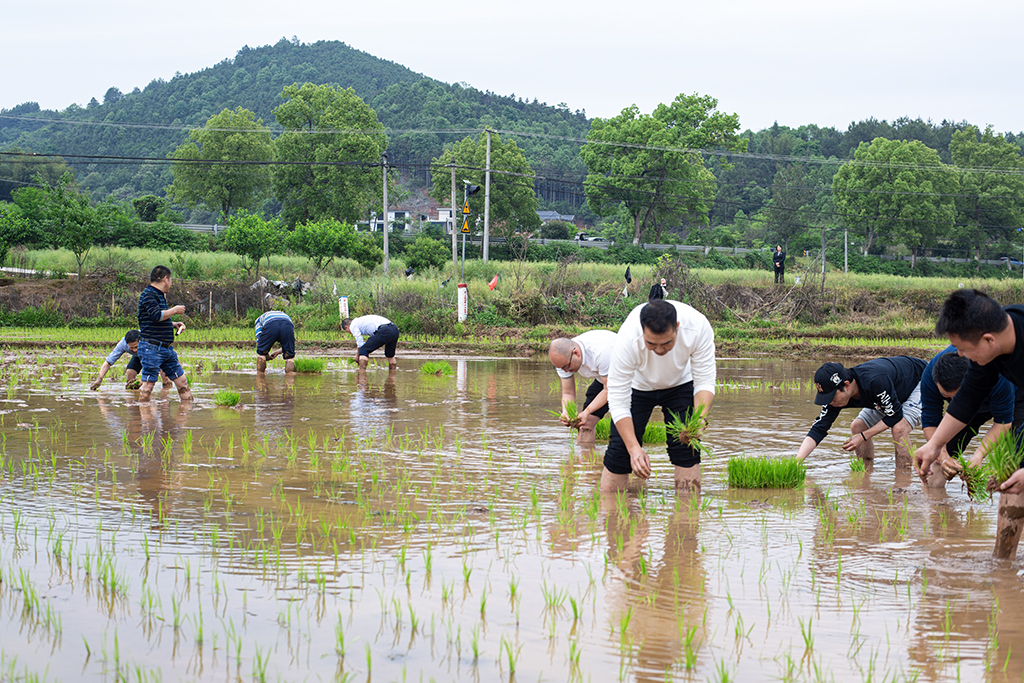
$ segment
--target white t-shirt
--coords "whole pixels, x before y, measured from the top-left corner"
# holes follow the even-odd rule
[[[352,320],[350,324],[350,331],[355,339],[357,346],[362,346],[364,342],[363,336],[371,336],[380,326],[390,324],[392,322],[385,317],[371,314],[359,317]]]
[[[640,311],[646,304],[639,305],[632,310],[620,328],[608,376],[608,403],[613,422],[631,416],[631,390],[651,391],[672,388],[693,380],[695,394],[700,391],[715,392],[716,374],[714,332],[705,316],[686,304],[671,300],[666,300],[676,308],[678,327],[675,345],[665,356],[659,356],[646,348],[640,318]]]
[[[582,356],[582,362],[576,373],[585,378],[592,379],[607,377],[617,337],[616,333],[609,330],[592,330],[573,338],[572,341],[580,345]],[[560,378],[567,379],[573,377],[573,373],[564,371],[560,368],[555,368]]]

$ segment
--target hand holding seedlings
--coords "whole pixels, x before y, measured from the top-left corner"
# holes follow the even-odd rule
[[[939,458],[939,462],[943,473],[947,481],[951,480],[958,475],[962,475],[965,468],[958,459],[950,457],[945,450],[941,450]],[[977,466],[981,463],[973,463],[973,458],[970,462]]]
[[[998,486],[997,490],[1003,493],[1016,494],[1024,493],[1024,469],[1018,469],[1004,482]],[[990,485],[997,482],[992,478]]]

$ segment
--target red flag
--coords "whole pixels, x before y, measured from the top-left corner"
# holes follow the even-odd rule
[[[490,281],[489,286],[490,290],[494,290],[497,285],[499,277],[498,275],[495,275],[493,279]]]

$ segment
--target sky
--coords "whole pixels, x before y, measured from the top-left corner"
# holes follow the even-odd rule
[[[774,122],[793,127],[811,123],[845,130],[850,123],[873,117],[890,121],[902,117],[969,122],[1004,132],[1024,132],[1024,99],[1018,76],[1022,59],[1017,35],[1024,23],[1024,4],[1018,0],[948,1],[862,0],[858,2],[823,0],[637,0],[611,3],[604,0],[534,0],[432,3],[421,0],[263,2],[230,3],[219,0],[177,0],[173,3],[52,0],[46,3],[8,3],[0,28],[0,109],[35,100],[45,109],[61,109],[102,97],[111,85],[126,93],[155,79],[202,70],[236,54],[242,46],[256,47],[295,37],[306,43],[333,39],[446,83],[464,82],[476,88],[585,111],[591,117],[611,117],[634,103],[645,114],[682,93],[716,97],[720,111],[739,114],[741,129],[761,130]]]

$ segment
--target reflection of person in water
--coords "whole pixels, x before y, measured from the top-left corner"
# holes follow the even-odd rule
[[[272,375],[268,376],[264,373],[258,373],[256,377],[256,389],[254,393],[254,423],[262,431],[280,434],[285,430],[294,430],[295,414],[295,375],[291,373],[282,375]]]
[[[706,577],[698,536],[700,511],[691,506],[689,494],[679,500],[675,510],[667,520],[662,554],[659,558],[650,539],[650,517],[633,510],[623,511],[610,496],[605,498],[609,564],[618,568],[624,581],[612,581],[607,592],[607,619],[617,622],[620,615],[632,612],[627,634],[615,634],[616,641],[623,635],[636,646],[636,680],[644,680],[646,672],[652,674],[650,680],[663,680],[664,673],[688,655],[687,639],[693,655],[708,636],[704,631],[706,602]],[[653,602],[647,598],[651,595],[657,596]]]
[[[192,402],[186,401],[178,404],[176,412],[172,417],[170,402],[133,402],[128,405],[128,422],[129,444],[133,452],[138,458],[138,466],[135,477],[139,495],[152,506],[155,517],[159,519],[168,512],[170,500],[166,494],[178,488],[174,472],[175,459],[171,451],[165,452],[165,442],[173,450],[173,445],[181,441],[185,433],[187,419],[192,407]]]
[[[382,388],[371,387],[366,369],[358,369],[357,374],[356,390],[350,400],[349,420],[356,435],[365,438],[382,431],[392,420],[391,414],[397,411],[397,400],[395,380],[397,372],[396,367],[390,367]]]

